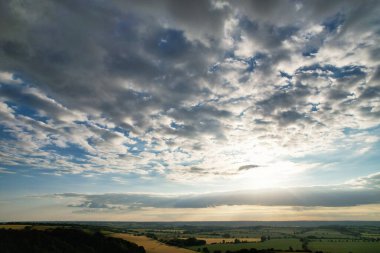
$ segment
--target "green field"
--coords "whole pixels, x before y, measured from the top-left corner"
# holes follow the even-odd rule
[[[362,233],[361,236],[367,238],[374,238],[375,239],[380,238],[380,234],[376,234],[366,233]]]
[[[380,251],[380,242],[367,242],[363,241],[351,242],[332,242],[324,241],[320,242],[316,241],[313,241],[309,243],[308,247],[313,251],[319,250],[324,252],[325,253],[350,253],[348,252],[357,253],[379,253]]]
[[[302,233],[298,234],[298,236],[303,237],[314,236],[320,238],[338,238],[336,239],[343,238],[354,238],[354,236],[342,233],[342,232],[330,229],[311,229]]]
[[[252,243],[239,243],[233,244],[235,243],[225,244],[211,244],[199,247],[198,246],[189,248],[196,251],[199,248],[203,249],[204,247],[208,248],[210,252],[212,252],[216,250],[219,250],[223,252],[228,251],[226,250],[234,251],[242,249],[249,249],[253,248],[260,249],[268,249],[272,248],[278,250],[288,250],[290,246],[291,247],[295,250],[302,250],[302,245],[299,239],[272,239],[264,242]]]

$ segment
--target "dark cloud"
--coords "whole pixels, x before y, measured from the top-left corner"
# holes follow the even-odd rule
[[[380,173],[376,173],[365,177],[358,178],[358,179],[353,181],[352,184],[363,188],[378,189],[380,188]]]
[[[259,165],[243,165],[245,166],[240,166],[238,169],[238,171],[241,171],[248,170],[260,167]]]
[[[208,173],[207,169],[196,167],[191,167],[190,169],[190,173],[199,174],[208,174],[209,172]]]
[[[305,99],[308,95],[312,95],[314,92],[312,87],[307,86],[300,83],[294,85],[290,85],[284,90],[279,90],[277,91],[267,99],[257,102],[258,108],[262,110],[266,114],[270,114],[277,109],[286,109],[290,108],[295,105],[304,103]]]
[[[126,161],[120,158],[141,155],[140,168],[151,164],[157,154],[179,156],[165,157],[167,166],[173,168],[186,152],[188,159],[199,159],[208,164],[199,168],[209,168],[209,159],[221,160],[226,146],[237,147],[243,139],[255,143],[263,139],[263,146],[285,143],[282,139],[291,139],[303,135],[296,133],[287,135],[282,129],[296,125],[307,129],[311,137],[316,133],[314,125],[327,126],[338,133],[344,125],[368,127],[378,124],[375,120],[379,113],[375,103],[379,93],[378,81],[379,71],[376,55],[378,34],[378,17],[379,3],[375,1],[188,1],[164,0],[152,3],[147,1],[46,1],[31,2],[7,0],[0,3],[0,73],[11,73],[12,82],[0,84],[0,101],[5,117],[0,122],[14,138],[3,141],[2,149],[9,163],[17,158],[10,151],[19,153],[17,160],[21,164],[21,154],[27,154],[26,142],[35,149],[47,151],[46,146],[51,145],[57,148],[74,145],[90,154],[86,168],[107,166],[121,168]],[[347,122],[340,122],[344,117],[351,117]],[[227,165],[232,167],[236,160]],[[133,153],[133,147],[140,151]]]
[[[41,115],[50,117],[56,120],[60,121],[65,119],[65,117],[69,118],[74,116],[73,113],[52,99],[49,98],[40,93],[40,91],[35,89],[27,88],[21,86],[7,85],[3,85],[0,89],[0,97],[6,100],[16,104],[16,105],[26,107],[30,110],[34,110],[38,111]]]
[[[148,120],[138,120],[145,113],[152,108],[145,103],[140,104],[140,96],[131,97],[130,89],[121,87],[116,81],[117,78],[124,78],[152,97],[155,102],[154,106],[159,108],[173,106],[202,92],[196,81],[186,77],[189,69],[195,70],[207,65],[206,57],[210,54],[201,43],[189,41],[181,30],[163,28],[148,14],[146,19],[131,12],[125,13],[110,4],[101,5],[94,3],[86,6],[88,13],[81,8],[81,4],[46,2],[38,6],[32,5],[25,6],[10,2],[6,9],[14,15],[14,25],[24,32],[20,35],[6,28],[0,37],[3,60],[0,64],[3,68],[19,72],[23,77],[43,87],[43,92],[47,92],[70,109],[77,109],[86,112],[90,110],[107,115],[115,123],[122,124],[122,119],[131,113],[139,111],[139,116],[131,116],[136,122],[136,129],[149,127]],[[175,3],[167,2],[168,6],[175,6],[174,11],[181,7]],[[28,14],[22,15],[24,8],[28,8]],[[182,64],[184,68],[176,68],[174,64]],[[28,37],[34,35],[26,41],[22,36]],[[50,11],[56,7],[57,11]],[[49,15],[43,14],[49,11]],[[30,17],[29,22],[25,21]]]
[[[379,98],[380,96],[380,86],[371,87],[370,85],[370,87],[366,87],[362,92],[360,96],[360,99],[368,99]]]
[[[299,30],[294,26],[280,26],[270,25],[266,23],[259,23],[254,21],[250,21],[248,17],[245,17],[240,20],[240,26],[243,30],[249,37],[250,39],[263,45],[269,50],[280,47],[284,40],[288,39]]]
[[[345,99],[349,96],[353,95],[353,94],[346,91],[341,90],[337,89],[331,89],[329,93],[329,98],[335,100],[340,100]]]
[[[320,76],[337,78],[337,79],[357,77],[363,77],[366,75],[365,68],[364,66],[352,65],[348,65],[340,67],[335,66],[330,64],[326,65],[314,64],[315,65],[304,66],[297,69],[295,74],[300,75],[304,74],[309,75],[316,77],[320,77]]]
[[[177,134],[185,136],[195,136],[199,133],[208,133],[220,137],[224,136],[223,130],[223,126],[222,122],[224,118],[229,118],[233,116],[232,113],[226,110],[220,110],[214,107],[206,105],[199,105],[188,108],[181,107],[179,108],[170,108],[166,114],[174,119],[170,126],[172,128],[167,128],[167,132],[173,134]],[[180,122],[182,123],[176,123],[176,121]]]
[[[280,125],[284,125],[285,126],[297,122],[295,121],[303,120],[307,120],[307,118],[306,116],[295,111],[286,111],[282,112],[278,115],[277,116]]]
[[[340,185],[333,187],[320,186],[299,188],[279,189],[260,189],[249,191],[242,191],[211,193],[206,194],[178,195],[178,196],[130,193],[131,194],[103,194],[97,195],[75,194],[70,193],[66,194],[57,194],[56,196],[81,199],[82,203],[75,205],[70,205],[70,207],[87,208],[107,208],[110,206],[116,206],[128,208],[129,206],[163,208],[202,208],[219,206],[224,205],[252,205],[275,206],[296,206],[311,207],[315,206],[336,207],[355,206],[369,204],[376,204],[380,203],[379,179],[379,174],[375,174],[367,177],[360,178],[352,184],[346,185]]]

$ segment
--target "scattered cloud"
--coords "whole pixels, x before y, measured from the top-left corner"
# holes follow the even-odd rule
[[[359,141],[347,132],[347,128],[363,131],[368,138],[377,134],[367,130],[379,126],[380,105],[379,94],[378,29],[380,4],[375,1],[313,1],[300,3],[292,1],[237,1],[231,2],[207,1],[191,3],[167,0],[148,5],[142,1],[72,2],[41,1],[37,4],[6,0],[0,4],[0,33],[0,145],[1,167],[28,165],[30,169],[45,169],[57,174],[79,174],[88,175],[102,173],[136,174],[142,177],[156,177],[176,181],[188,181],[227,177],[237,177],[260,164],[260,169],[268,168],[277,163],[286,163],[292,157],[337,150],[349,152]],[[372,146],[359,149],[358,156],[371,152]]]

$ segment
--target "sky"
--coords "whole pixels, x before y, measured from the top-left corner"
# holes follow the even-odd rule
[[[285,1],[195,1],[43,0],[34,1],[0,0],[0,221],[44,221],[79,220],[137,221],[300,220],[380,220],[380,10],[380,1],[291,0]]]

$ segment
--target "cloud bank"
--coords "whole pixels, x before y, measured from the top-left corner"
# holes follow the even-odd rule
[[[55,197],[75,200],[68,207],[80,209],[89,212],[102,209],[119,211],[122,210],[126,211],[144,208],[206,208],[222,206],[289,206],[306,208],[311,207],[347,207],[374,204],[380,204],[380,172],[366,177],[359,178],[344,185],[328,186],[301,187],[282,189],[261,189],[246,191],[218,192],[214,193],[173,195],[167,194],[124,193],[118,194],[83,194],[71,193],[57,194],[47,197]]]

